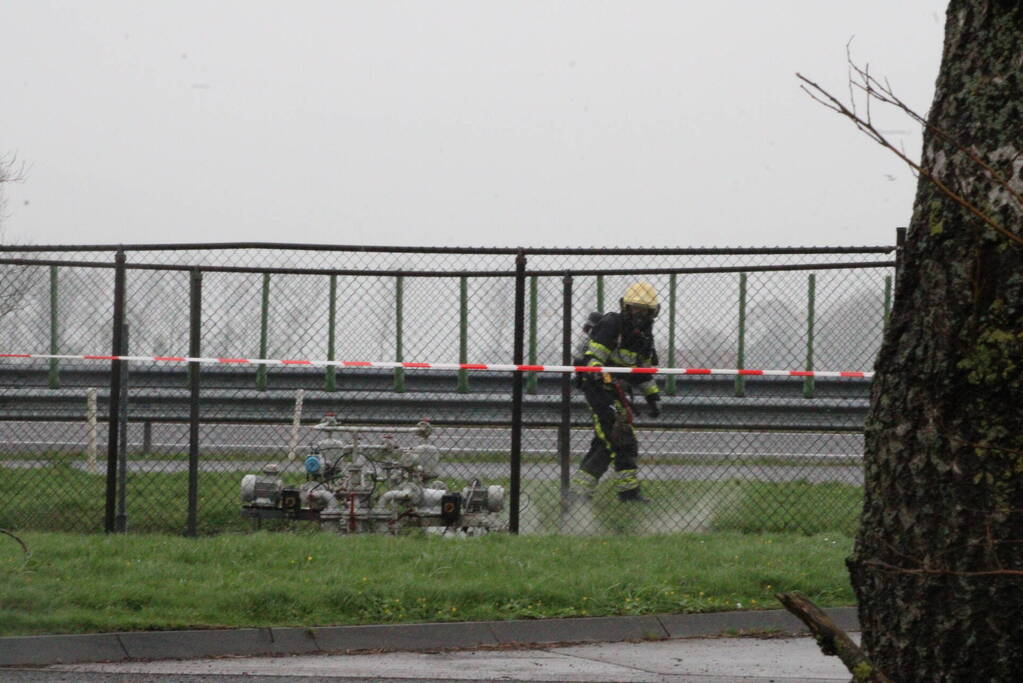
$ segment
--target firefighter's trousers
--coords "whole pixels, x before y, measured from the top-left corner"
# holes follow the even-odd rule
[[[575,484],[582,489],[592,489],[611,465],[617,474],[616,487],[620,493],[638,488],[640,484],[636,474],[638,451],[638,445],[633,425],[625,420],[626,409],[617,395],[613,385],[602,382],[599,377],[583,382],[583,391],[592,414],[594,433],[589,450],[582,460]]]

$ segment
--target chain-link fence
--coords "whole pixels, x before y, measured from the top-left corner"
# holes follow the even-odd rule
[[[616,498],[613,466],[588,500],[570,496],[570,480],[594,435],[590,410],[567,372],[494,372],[471,366],[488,364],[569,365],[589,312],[617,310],[625,287],[639,280],[654,285],[662,307],[653,329],[661,367],[669,368],[870,371],[891,302],[895,247],[792,249],[413,249],[292,245],[144,245],[129,247],[0,247],[0,482],[0,528],[87,531],[116,530],[206,533],[250,528],[238,495],[243,476],[274,464],[286,490],[313,477],[306,462],[333,433],[311,428],[332,412],[344,424],[388,428],[355,436],[370,451],[410,458],[425,436],[401,430],[428,418],[433,429],[426,439],[441,457],[432,474],[452,492],[499,485],[507,490],[499,525],[521,533],[645,533],[706,530],[852,532],[861,499],[862,427],[870,380],[853,377],[783,377],[730,374],[659,375],[662,414],[655,420],[634,410],[644,505],[623,504]],[[376,471],[370,477],[376,495],[394,483]],[[252,364],[241,359],[344,362]],[[428,363],[455,364],[448,370],[417,368]],[[128,361],[80,358],[88,356],[131,356]],[[173,359],[197,357],[220,360],[202,364]],[[401,367],[373,367],[374,362],[402,363]]]

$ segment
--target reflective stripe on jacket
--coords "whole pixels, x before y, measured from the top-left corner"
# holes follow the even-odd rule
[[[629,325],[627,320],[621,313],[613,312],[605,314],[592,330],[586,347],[585,358],[588,365],[601,365],[627,367],[654,367],[658,362],[652,334],[652,321],[642,326]],[[629,377],[629,381],[646,396],[657,394],[659,390],[654,377],[647,375]]]

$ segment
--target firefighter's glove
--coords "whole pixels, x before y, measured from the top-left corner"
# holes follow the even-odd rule
[[[658,394],[652,394],[645,397],[648,405],[648,413],[651,418],[657,418],[660,416],[661,412],[659,405],[660,398]]]
[[[571,382],[574,387],[578,389],[582,389],[586,378],[585,376],[587,373],[577,371],[573,373]],[[573,357],[571,362],[573,366],[579,367],[585,365],[585,361],[583,358]]]

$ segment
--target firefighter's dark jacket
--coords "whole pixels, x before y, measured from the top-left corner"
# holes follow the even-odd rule
[[[652,333],[652,320],[638,326],[621,313],[611,312],[604,315],[591,331],[585,352],[586,364],[616,367],[655,367],[658,361]],[[659,391],[653,375],[625,375],[625,377],[645,396],[656,395]]]

